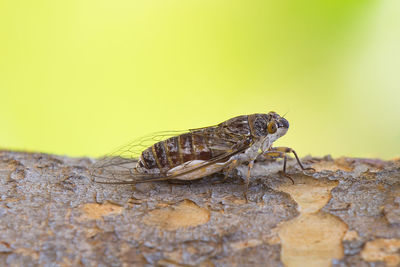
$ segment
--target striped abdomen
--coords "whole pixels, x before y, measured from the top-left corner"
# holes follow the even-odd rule
[[[168,139],[157,143],[143,151],[137,166],[146,170],[155,169],[163,171],[167,171],[186,162],[193,160],[209,160],[235,148],[237,144],[242,143],[250,137],[256,139],[268,135],[267,126],[268,122],[274,114],[255,114],[239,116],[228,120],[214,127],[209,127],[205,128]]]
[[[198,132],[191,132],[173,137],[166,140],[156,143],[150,147],[143,151],[138,163],[138,167],[149,169],[158,169],[163,171],[167,171],[188,161],[195,160],[208,160],[212,158],[212,152],[208,145],[205,137]]]

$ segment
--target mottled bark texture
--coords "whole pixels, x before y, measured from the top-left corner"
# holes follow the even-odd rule
[[[0,265],[19,266],[155,266],[236,266],[243,265],[290,266],[400,266],[400,160],[385,161],[368,159],[342,158],[337,159],[305,157],[303,163],[316,169],[315,173],[302,173],[291,159],[288,170],[295,184],[278,174],[283,162],[257,162],[253,170],[248,192],[248,203],[243,196],[243,176],[247,171],[246,166],[241,166],[235,176],[222,183],[215,183],[222,178],[218,175],[182,184],[161,181],[137,186],[91,184],[88,169],[95,160],[87,158],[72,158],[43,154],[0,151]]]

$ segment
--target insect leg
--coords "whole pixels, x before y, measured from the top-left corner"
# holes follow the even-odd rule
[[[292,148],[286,147],[273,147],[275,148],[269,148],[271,149],[266,152],[272,151],[281,152],[286,154],[287,153],[293,153],[295,157],[297,162],[303,171],[306,170],[310,170],[315,171],[315,169],[313,168],[307,168],[303,167],[302,163],[301,163],[299,158],[297,154]],[[286,164],[285,163],[284,168],[286,167]],[[286,163],[286,161],[284,162]]]
[[[229,173],[235,168],[239,165],[239,161],[236,159],[227,163],[223,171],[224,175],[224,178],[220,181],[215,182],[212,184],[217,184],[224,183],[228,178]]]
[[[272,159],[279,158],[284,158],[283,171],[278,172],[287,178],[291,180],[292,184],[294,184],[294,182],[290,175],[289,176],[286,172],[287,156],[285,152],[270,150],[268,151],[266,151],[263,155],[267,157],[268,158],[274,158]]]
[[[246,200],[246,202],[248,202],[248,198],[247,195],[248,189],[250,178],[251,170],[254,164],[254,160],[253,160],[249,162],[248,167],[248,171],[246,177],[246,189],[244,193],[244,196]]]
[[[234,160],[227,166],[226,171],[224,169],[224,181],[228,178],[228,174],[239,165],[239,161],[237,160],[238,159]]]

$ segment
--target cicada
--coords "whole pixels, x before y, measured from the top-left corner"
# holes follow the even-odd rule
[[[184,132],[164,132],[140,139],[119,149],[114,153],[96,162],[91,169],[91,175],[94,182],[109,184],[133,184],[147,182],[177,179],[178,180],[192,180],[201,178],[221,171],[227,174],[240,164],[247,163],[248,167],[246,182],[246,188],[248,186],[251,170],[256,159],[260,156],[270,158],[283,158],[283,174],[290,178],[286,173],[287,153],[293,153],[301,170],[309,170],[313,168],[304,168],[297,154],[293,149],[286,147],[273,147],[273,142],[287,133],[289,124],[287,120],[273,111],[266,114],[260,113],[235,117],[213,126],[188,130]]]

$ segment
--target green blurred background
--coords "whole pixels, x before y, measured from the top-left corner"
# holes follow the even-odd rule
[[[158,0],[135,1],[131,0],[79,0],[65,1],[43,0],[0,0],[0,86],[1,94],[0,117],[0,148],[37,151],[75,156],[99,156],[137,137],[156,131],[193,128],[212,125],[238,115],[274,111],[286,116],[290,123],[290,130],[286,136],[277,141],[276,145],[293,147],[299,154],[376,157],[391,158],[400,156],[400,0],[327,0],[284,1]]]

